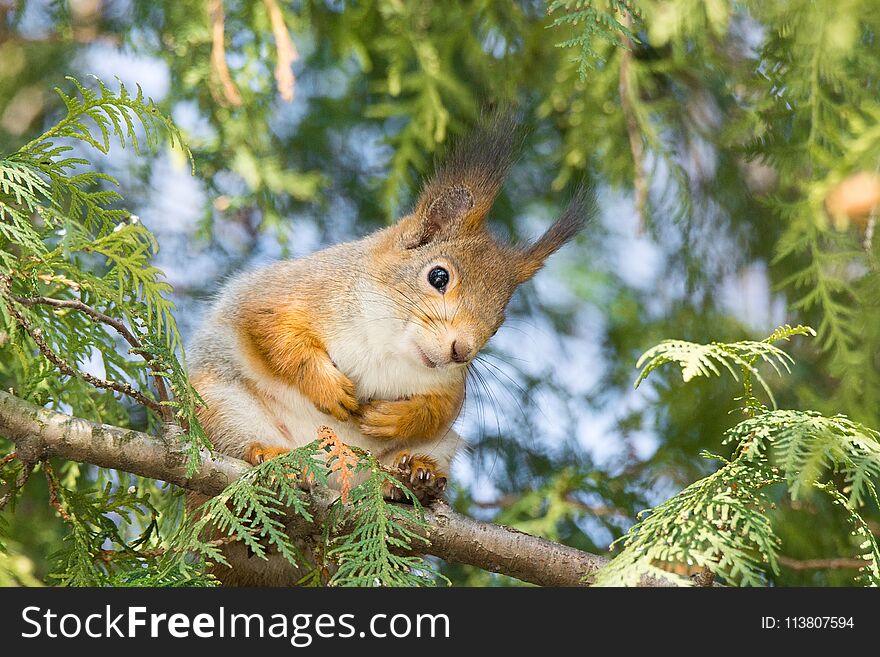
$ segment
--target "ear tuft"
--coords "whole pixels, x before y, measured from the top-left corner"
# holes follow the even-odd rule
[[[514,114],[509,109],[484,114],[474,132],[453,145],[442,164],[437,167],[434,175],[425,185],[419,197],[414,213],[403,220],[406,244],[412,249],[432,241],[442,231],[465,231],[479,226],[494,203],[520,144],[521,136]]]
[[[594,198],[592,191],[588,186],[581,184],[576,191],[563,213],[545,233],[534,243],[521,252],[520,263],[520,283],[530,279],[544,264],[547,258],[569,241],[574,238],[592,217],[595,213]]]

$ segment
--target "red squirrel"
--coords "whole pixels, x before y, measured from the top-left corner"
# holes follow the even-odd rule
[[[457,144],[423,189],[413,211],[394,224],[358,240],[332,246],[300,259],[281,261],[232,278],[217,295],[188,352],[192,382],[206,403],[198,417],[218,451],[256,464],[314,440],[321,425],[330,426],[344,443],[369,450],[384,464],[397,469],[421,500],[440,495],[446,487],[450,463],[462,440],[451,427],[462,407],[468,366],[504,321],[505,309],[515,289],[540,269],[547,258],[575,235],[585,223],[584,195],[579,193],[549,230],[529,246],[499,243],[485,221],[513,160],[517,129],[511,116],[486,119],[470,137]],[[263,566],[265,572],[222,579],[253,585],[277,582],[284,565]],[[232,559],[233,569],[243,567],[241,559]]]

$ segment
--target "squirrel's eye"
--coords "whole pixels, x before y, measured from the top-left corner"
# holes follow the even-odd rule
[[[449,282],[450,278],[449,272],[442,267],[437,266],[431,269],[428,273],[427,279],[430,285],[440,291],[444,291]]]

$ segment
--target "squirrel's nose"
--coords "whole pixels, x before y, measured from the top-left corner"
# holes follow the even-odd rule
[[[451,347],[451,360],[457,363],[466,363],[471,357],[472,348],[468,341],[458,338],[453,341]]]

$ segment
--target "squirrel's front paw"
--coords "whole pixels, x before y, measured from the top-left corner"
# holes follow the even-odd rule
[[[396,478],[409,488],[421,503],[426,504],[442,497],[446,489],[448,480],[447,476],[439,467],[437,463],[433,458],[423,455],[413,455],[405,451],[398,454],[394,462]],[[386,498],[395,501],[402,501],[406,497],[400,487],[387,482],[383,491]]]
[[[380,400],[372,401],[362,406],[357,416],[357,420],[360,431],[366,435],[379,438],[396,438],[403,439],[415,437],[419,433],[417,419],[419,410],[411,399],[405,399],[396,401]]]
[[[356,391],[354,383],[334,366],[330,362],[322,377],[316,377],[312,380],[304,391],[319,410],[343,422],[349,420],[352,414],[358,410],[359,405],[356,395]]]

